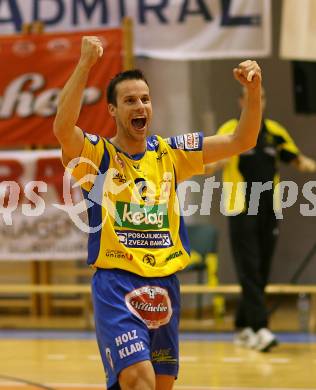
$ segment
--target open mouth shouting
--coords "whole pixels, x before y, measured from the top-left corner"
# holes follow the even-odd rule
[[[142,131],[145,130],[146,125],[147,121],[147,118],[143,116],[135,118],[134,117],[131,121],[131,123],[134,129],[138,131]]]

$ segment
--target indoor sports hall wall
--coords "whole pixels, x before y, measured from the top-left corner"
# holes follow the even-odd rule
[[[188,62],[178,62],[147,59],[140,59],[137,63],[149,75],[155,106],[154,124],[153,128],[163,134],[177,128],[180,132],[192,129],[202,129],[208,134],[212,134],[218,126],[230,118],[239,114],[237,101],[239,93],[239,87],[232,77],[232,70],[234,66],[245,58],[235,59],[211,60]],[[292,70],[290,61],[280,59],[279,50],[281,15],[281,1],[272,1],[272,57],[258,59],[263,71],[267,100],[266,114],[271,118],[277,120],[287,128],[304,154],[316,158],[316,114],[296,114],[295,109]],[[304,183],[311,180],[316,180],[315,175],[298,173],[295,169],[284,165],[281,169],[282,180],[295,180],[299,189],[299,198],[293,206],[284,210],[284,218],[280,225],[280,237],[272,271],[272,282],[288,282],[303,259],[316,243],[316,227],[315,216],[307,217],[301,215],[299,205],[303,203],[308,203],[301,193]],[[197,217],[207,224],[208,220],[220,229],[220,245],[219,249],[220,263],[220,281],[225,282],[235,281],[235,275],[228,242],[226,218],[219,212],[220,191],[214,190],[211,217]],[[316,255],[306,268],[299,281],[303,283],[315,283],[316,265]],[[201,198],[197,195],[193,195],[194,204]],[[196,217],[191,217],[189,221],[196,221]],[[221,176],[217,174],[218,181]],[[204,179],[198,178],[200,182]]]

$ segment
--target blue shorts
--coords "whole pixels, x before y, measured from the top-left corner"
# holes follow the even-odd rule
[[[179,282],[175,275],[164,277],[145,278],[126,271],[115,269],[98,269],[94,275],[92,283],[92,289],[96,331],[97,339],[107,379],[107,386],[111,387],[118,382],[118,376],[122,369],[141,361],[150,360],[156,374],[169,375],[177,377],[179,364],[179,348],[178,331],[180,308],[180,301]]]

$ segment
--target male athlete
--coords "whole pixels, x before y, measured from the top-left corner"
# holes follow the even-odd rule
[[[142,73],[136,70],[119,73],[109,84],[107,90],[108,109],[116,124],[116,134],[110,140],[86,133],[77,126],[83,92],[91,69],[103,52],[101,42],[97,37],[87,36],[82,39],[81,57],[73,73],[61,93],[54,125],[54,132],[62,147],[64,164],[80,157],[72,173],[76,180],[80,180],[85,198],[90,200],[88,214],[91,228],[101,225],[102,229],[93,229],[89,236],[88,249],[88,262],[97,269],[93,278],[92,287],[97,338],[107,378],[108,389],[137,390],[171,390],[178,373],[178,329],[180,304],[179,285],[175,273],[185,267],[189,260],[189,245],[176,192],[177,184],[193,175],[202,173],[206,164],[238,154],[253,147],[256,143],[261,120],[261,72],[257,62],[248,60],[242,63],[233,71],[235,79],[248,90],[248,97],[234,134],[205,137],[200,133],[192,133],[163,139],[157,135],[148,136],[152,115],[152,107],[148,84]]]

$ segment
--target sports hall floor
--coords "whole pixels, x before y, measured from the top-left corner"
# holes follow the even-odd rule
[[[232,344],[233,333],[182,333],[180,346],[181,368],[175,390],[243,390],[258,389],[297,390],[316,389],[316,335],[294,333],[277,333],[281,344],[269,353],[265,354],[239,348]],[[103,371],[93,332],[76,332],[20,331],[2,330],[0,334],[0,390],[96,390],[105,389]]]

